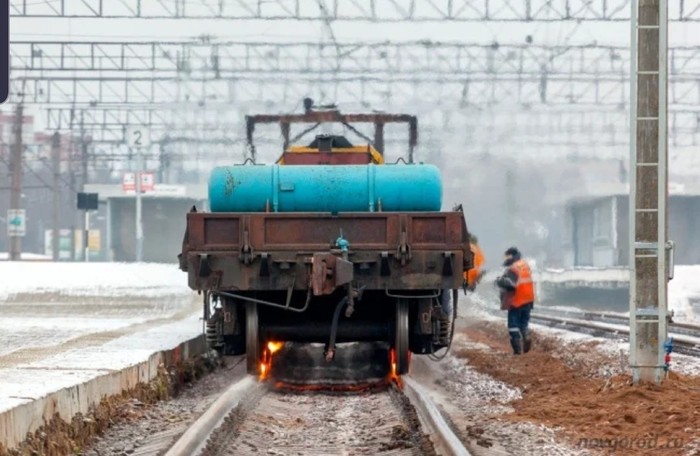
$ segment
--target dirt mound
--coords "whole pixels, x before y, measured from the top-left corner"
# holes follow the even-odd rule
[[[506,330],[502,325],[487,324],[462,329],[467,339],[489,346],[491,350],[463,347],[454,351],[455,356],[464,358],[477,370],[522,390],[522,398],[512,403],[514,411],[505,418],[515,421],[537,422],[559,430],[578,448],[600,451],[605,454],[627,455],[656,454],[662,449],[665,455],[699,454],[691,451],[700,439],[700,412],[695,408],[700,402],[700,378],[683,376],[672,373],[662,385],[632,385],[628,372],[623,374],[619,359],[604,355],[595,349],[595,343],[565,343],[557,338],[534,333],[533,351],[524,356],[513,356],[508,343]]]

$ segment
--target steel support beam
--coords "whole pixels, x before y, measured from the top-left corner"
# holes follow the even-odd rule
[[[321,103],[332,102],[346,106],[350,104],[383,106],[411,101],[417,109],[437,104],[457,102],[464,107],[471,105],[566,105],[625,106],[628,93],[627,76],[591,77],[571,75],[548,78],[546,102],[541,99],[540,76],[529,75],[505,77],[396,76],[389,80],[383,77],[339,77],[335,75],[320,78],[306,75],[297,77],[247,75],[226,80],[203,77],[181,80],[155,75],[137,78],[122,75],[113,77],[85,76],[44,77],[44,76],[15,76],[11,83],[10,103],[23,93],[26,104],[61,104],[65,106],[117,104],[158,104],[193,101],[201,103],[214,102],[236,102],[256,100],[261,104],[296,104],[305,97],[310,96]],[[700,92],[700,80],[675,81],[674,85],[682,86],[686,92]],[[675,104],[697,105],[687,97],[679,96],[673,99]]]
[[[567,110],[564,106],[526,110],[483,110],[475,108],[462,109],[457,105],[443,105],[422,111],[422,125],[436,128],[446,133],[467,133],[474,128],[496,128],[500,125],[506,125],[510,136],[503,138],[493,138],[497,142],[526,138],[534,144],[568,145],[572,144],[587,145],[605,144],[623,146],[629,145],[629,118],[626,110],[604,108],[592,106],[577,110]],[[245,114],[256,108],[254,101],[235,105],[205,105],[187,104],[168,106],[145,106],[129,105],[117,106],[49,107],[42,110],[46,129],[65,131],[75,129],[77,118],[83,117],[86,131],[101,130],[102,134],[92,138],[99,143],[98,137],[106,138],[105,142],[123,142],[125,128],[132,125],[148,126],[156,139],[165,133],[187,134],[193,132],[205,132],[208,136],[220,132],[229,138],[242,139],[241,131],[231,131],[235,125],[242,124]],[[669,134],[675,147],[688,147],[700,145],[700,110],[677,108],[669,112]],[[407,110],[411,106],[398,104],[396,110]],[[281,104],[273,110],[283,111],[285,107]]]
[[[628,71],[629,49],[617,46],[582,45],[490,44],[421,41],[413,42],[357,42],[320,44],[316,42],[281,43],[267,42],[147,41],[30,41],[13,40],[10,47],[12,71],[37,71],[46,76],[51,76],[51,71],[98,71],[102,74],[114,71],[134,73],[158,71],[159,75],[184,77],[209,74],[223,78],[246,73],[265,74],[302,74],[328,72],[350,75],[438,74],[466,75],[520,75],[524,73],[599,75],[617,76]],[[699,47],[678,47],[671,51],[671,62],[680,70],[700,53]]]
[[[458,100],[463,106],[501,103],[508,99],[523,105],[574,104],[626,104],[626,87],[628,80],[629,51],[618,47],[582,46],[489,45],[442,43],[366,43],[338,44],[339,48],[311,43],[291,44],[260,43],[152,42],[81,42],[12,42],[13,95],[22,91],[20,81],[25,79],[28,102],[50,104],[159,103],[169,100],[193,100],[204,102],[219,99],[237,103],[247,96],[259,101],[261,95],[271,94],[278,101],[291,97],[295,101],[315,93],[343,94],[344,100],[331,100],[335,102],[355,100],[361,103],[383,103],[393,100],[436,93],[430,103]],[[700,57],[700,47],[675,48],[671,54],[671,104],[693,104],[700,96],[700,70],[695,63]],[[337,71],[323,73],[330,63]],[[430,84],[438,84],[442,89],[436,92]]]

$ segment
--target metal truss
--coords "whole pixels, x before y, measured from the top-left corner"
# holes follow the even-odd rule
[[[546,159],[564,155],[620,157],[620,151],[625,150],[629,140],[628,110],[582,107],[574,110],[558,107],[533,109],[465,108],[436,106],[429,111],[419,111],[419,139],[416,156],[419,160],[440,160],[452,157],[457,150],[460,157],[489,153]],[[124,128],[131,121],[150,128],[154,146],[145,154],[152,169],[168,168],[173,175],[195,180],[209,172],[213,165],[240,163],[246,155],[244,112],[259,112],[247,107],[187,108],[180,111],[162,111],[151,107],[142,109],[126,106],[112,108],[100,107],[80,109],[72,113],[73,118],[79,118],[83,121],[74,131],[81,129],[91,145],[90,166],[94,169],[129,169],[135,158],[125,145]],[[673,156],[688,154],[700,145],[700,111],[680,110],[671,112],[669,118],[670,144]],[[261,126],[258,154],[263,162],[274,160],[279,154],[283,138],[277,125]],[[393,161],[405,152],[407,145],[405,132],[388,129],[386,133],[387,159]],[[51,109],[51,117],[72,116],[66,109]],[[352,132],[344,131],[351,141],[364,141]],[[410,105],[392,107],[392,112],[412,109]],[[270,107],[271,111],[287,112],[284,106]],[[359,126],[365,135],[372,134]]]
[[[11,71],[21,75],[38,73],[47,77],[66,71],[95,72],[108,76],[115,72],[125,72],[136,76],[157,74],[162,77],[195,77],[228,78],[244,74],[285,74],[289,75],[320,74],[364,75],[381,76],[399,74],[424,75],[479,75],[519,76],[523,74],[544,75],[576,75],[615,76],[629,72],[630,53],[628,47],[590,45],[570,46],[554,46],[428,42],[323,44],[315,43],[264,43],[187,41],[183,42],[70,42],[13,41],[10,48]],[[700,46],[669,48],[670,74],[700,74]]]
[[[456,106],[436,106],[421,111],[420,122],[421,137],[438,135],[468,138],[483,132],[492,138],[494,145],[505,144],[527,143],[529,147],[554,146],[592,146],[596,145],[625,146],[629,139],[628,110],[589,107],[581,109],[543,108],[527,110],[460,108]],[[154,142],[163,144],[199,142],[203,144],[244,145],[244,115],[255,111],[254,103],[244,106],[182,106],[165,110],[152,107],[138,108],[131,107],[49,108],[45,111],[47,130],[77,130],[84,129],[94,143],[124,144],[126,127],[133,125],[148,127]],[[690,147],[700,145],[700,109],[680,109],[670,112],[669,127],[671,145],[675,147]],[[266,144],[278,144],[279,131],[272,128]],[[391,111],[411,109],[411,105],[395,106]]]
[[[444,43],[358,43],[335,46],[310,43],[301,44],[174,42],[167,43],[47,42],[14,42],[11,47],[13,79],[12,95],[15,100],[24,99],[25,103],[54,104],[146,104],[195,101],[202,103],[221,101],[236,103],[252,100],[274,103],[296,102],[307,95],[325,102],[357,103],[363,106],[383,107],[395,100],[410,99],[415,102],[432,103],[457,102],[461,105],[487,105],[510,102],[522,105],[551,104],[624,104],[628,98],[626,93],[629,51],[622,47],[582,46],[483,45]],[[700,47],[681,47],[670,50],[671,86],[671,103],[680,105],[696,103],[700,70]]]
[[[630,17],[630,0],[389,0],[324,0],[323,9],[315,2],[303,0],[33,0],[10,0],[10,15],[18,17],[126,18],[171,19],[233,19],[356,21],[390,22],[411,21],[453,21],[460,22],[483,21],[628,21]],[[669,19],[673,21],[695,21],[700,19],[700,6],[697,0],[671,0],[669,7]]]
[[[11,82],[10,102],[24,101],[29,104],[95,105],[100,104],[170,104],[174,102],[196,102],[202,104],[213,102],[237,103],[255,101],[259,105],[296,105],[303,98],[309,96],[322,103],[337,103],[342,106],[380,109],[398,102],[412,102],[415,106],[454,104],[464,107],[472,105],[509,105],[529,107],[539,105],[574,105],[625,106],[628,99],[628,79],[626,75],[613,76],[553,75],[545,77],[525,74],[518,77],[423,76],[365,77],[340,77],[335,75],[287,77],[261,76],[241,76],[230,80],[204,78],[176,79],[153,77],[134,78],[126,76],[108,77],[55,77],[50,79],[37,76],[16,77]],[[700,97],[700,79],[695,75],[677,75],[669,80],[669,104],[673,106],[696,106]]]
[[[11,70],[20,74],[40,72],[45,77],[64,71],[97,72],[108,76],[114,72],[127,72],[135,75],[156,73],[163,77],[199,77],[226,78],[243,74],[328,74],[384,76],[395,74],[430,75],[490,75],[511,76],[524,74],[575,75],[618,75],[629,70],[629,50],[625,47],[596,46],[553,46],[430,42],[321,44],[317,43],[297,43],[293,44],[228,42],[210,43],[199,41],[177,42],[68,42],[12,41],[11,46]],[[670,52],[671,65],[680,72],[697,59],[700,48],[676,48]]]
[[[231,103],[257,101],[259,106],[285,104],[295,105],[303,98],[309,96],[319,102],[336,103],[346,107],[362,106],[380,109],[398,102],[410,101],[418,105],[447,104],[457,103],[461,106],[505,104],[524,106],[565,104],[622,105],[626,104],[628,87],[626,76],[596,76],[575,75],[542,77],[535,75],[496,77],[398,75],[391,77],[341,77],[331,74],[319,76],[302,75],[298,77],[245,75],[232,79],[191,78],[179,80],[157,76],[136,78],[127,76],[103,77],[98,76],[70,77],[15,76],[11,82],[10,101],[31,104],[95,105],[100,104],[162,104],[176,102],[226,102]],[[698,98],[688,99],[688,93],[697,93],[700,82],[695,79],[683,80],[671,80],[672,104],[694,104]]]

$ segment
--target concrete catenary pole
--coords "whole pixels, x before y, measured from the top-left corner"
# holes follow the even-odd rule
[[[664,375],[664,345],[667,335],[667,284],[670,266],[667,260],[667,210],[667,2],[663,0],[633,0],[631,19],[631,117],[630,218],[630,362],[634,382],[661,382]]]
[[[53,175],[53,208],[52,245],[52,253],[53,261],[59,261],[59,256],[60,210],[60,201],[61,197],[60,180],[60,153],[61,137],[59,133],[55,132],[52,137],[51,148]]]
[[[23,119],[23,104],[19,103],[16,107],[15,119],[13,127],[14,135],[14,140],[12,144],[11,157],[11,166],[12,170],[10,200],[10,209],[16,210],[21,208],[22,181],[23,163],[23,145],[22,141]],[[21,260],[21,236],[14,235],[9,237],[10,249],[10,260],[15,261]]]

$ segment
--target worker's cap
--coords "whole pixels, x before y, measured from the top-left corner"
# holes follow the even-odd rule
[[[515,247],[509,247],[505,252],[505,256],[510,256],[515,257],[520,255],[520,254],[519,250]]]

